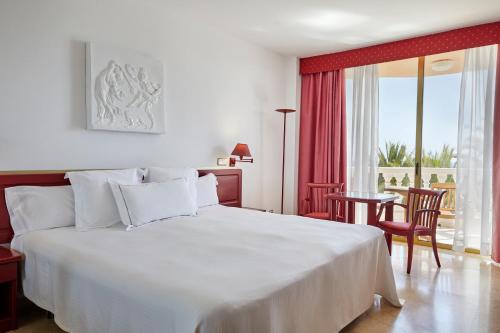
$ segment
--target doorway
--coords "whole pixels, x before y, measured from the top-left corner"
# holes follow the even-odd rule
[[[378,186],[379,192],[397,193],[405,202],[409,187],[442,189],[448,191],[444,198],[438,224],[437,236],[438,242],[442,247],[451,248],[453,243],[455,216],[455,194],[457,139],[458,120],[461,78],[463,68],[464,50],[396,61],[379,64],[379,153]],[[395,219],[404,221],[404,210],[399,207],[395,211]],[[427,241],[424,237],[421,241]]]

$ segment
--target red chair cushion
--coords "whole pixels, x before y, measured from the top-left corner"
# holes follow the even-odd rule
[[[305,218],[306,217],[318,219],[330,220],[330,214],[327,212],[310,212],[312,213],[304,214]]]
[[[390,233],[392,231],[402,233],[409,232],[411,224],[410,223],[400,222],[384,221],[380,221],[379,224],[382,228],[384,230]],[[430,229],[424,226],[418,225],[415,227],[415,231],[430,231]]]

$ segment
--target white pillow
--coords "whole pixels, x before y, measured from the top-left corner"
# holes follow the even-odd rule
[[[219,204],[219,201],[217,193],[217,186],[218,184],[216,176],[212,173],[206,175],[198,178],[197,185],[197,201],[198,207],[202,207]]]
[[[21,235],[31,231],[48,229],[75,225],[74,204],[74,200],[73,191],[70,186],[18,186],[5,188],[5,198],[12,225],[15,235]]]
[[[161,183],[145,183],[137,185],[122,185],[111,182],[111,186],[123,223],[127,226],[127,230],[139,226],[155,221],[172,217],[181,216],[192,216],[196,215],[197,207],[189,192],[188,183],[186,179],[181,178]]]
[[[98,228],[108,227],[119,222],[121,220],[109,183],[111,181],[121,184],[140,184],[144,173],[142,169],[135,169],[115,170],[104,170],[73,172],[67,172],[65,178],[69,178],[74,192],[76,225],[77,230],[82,231]]]
[[[187,179],[189,191],[195,203],[197,202],[197,191],[196,187],[198,176],[198,171],[193,168],[171,168],[149,167],[146,172],[145,182],[154,182],[158,183],[160,182],[164,182],[175,179],[183,178]]]

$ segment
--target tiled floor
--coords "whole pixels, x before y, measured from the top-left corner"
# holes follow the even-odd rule
[[[343,332],[444,332],[500,332],[500,267],[495,267],[486,259],[475,255],[461,254],[440,250],[442,268],[437,270],[431,248],[415,247],[413,265],[411,276],[406,274],[406,244],[394,243],[392,260],[399,294],[406,302],[401,310],[393,307],[376,296],[373,306],[365,313],[343,330]],[[35,333],[61,332],[52,321],[46,318],[45,312],[27,303],[20,312],[20,328],[14,332]]]
[[[402,309],[393,308],[385,301],[376,299],[371,309],[357,319],[342,331],[345,332],[450,332],[500,332],[500,267],[493,266],[488,259],[475,255],[454,253],[450,251],[440,250],[441,269],[437,269],[433,256],[431,248],[423,247],[415,247],[411,276],[405,273],[406,262],[406,244],[394,243],[392,259],[399,296],[406,301]]]

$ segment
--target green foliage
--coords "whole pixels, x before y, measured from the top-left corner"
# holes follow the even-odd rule
[[[441,152],[429,152],[423,151],[422,164],[423,167],[438,168],[451,168],[456,167],[456,161],[452,161],[457,158],[456,157],[455,149],[445,144],[442,148]]]
[[[413,152],[409,153],[407,151],[406,145],[398,143],[386,142],[385,145],[385,153],[379,148],[378,156],[379,158],[379,167],[411,167],[415,165],[415,161],[414,159]]]
[[[379,148],[378,156],[379,158],[379,167],[411,167],[415,166],[414,152],[408,152],[406,145],[392,142],[385,142],[385,153]],[[431,151],[427,152],[423,149],[422,156],[422,167],[437,168],[452,168],[456,167],[456,156],[455,149],[446,144],[442,147],[441,152],[433,152]]]

